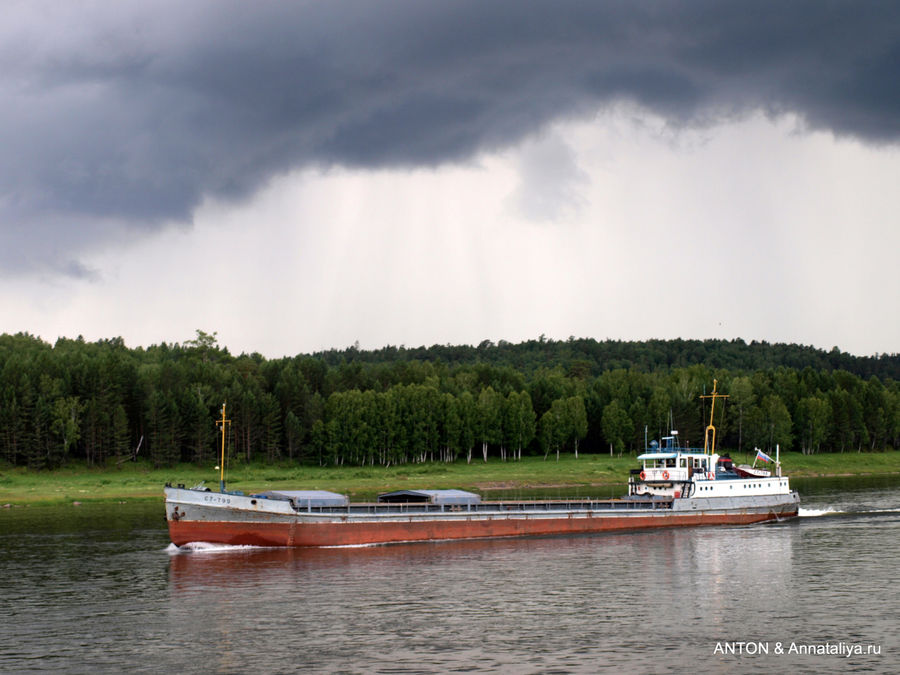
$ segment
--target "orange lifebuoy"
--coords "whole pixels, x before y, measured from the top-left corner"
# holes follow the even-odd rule
[[[640,478],[642,481],[646,480],[646,473],[643,471],[641,471],[640,474]]]
[[[669,472],[667,471],[663,471],[662,476],[663,480],[668,480],[669,478]]]

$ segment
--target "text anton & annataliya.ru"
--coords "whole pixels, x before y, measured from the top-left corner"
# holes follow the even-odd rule
[[[771,643],[762,641],[731,641],[717,643],[712,653],[722,655],[748,655],[752,656],[761,655],[825,655],[846,657],[864,655],[880,655],[882,651],[881,645],[871,644],[864,645],[841,642],[811,643],[802,643],[792,642],[788,643],[778,642]]]

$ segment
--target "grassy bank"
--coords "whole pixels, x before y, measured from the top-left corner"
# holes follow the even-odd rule
[[[493,457],[487,462],[428,463],[389,467],[299,467],[295,465],[239,465],[230,469],[227,476],[229,489],[252,491],[282,488],[331,490],[354,496],[368,496],[381,491],[408,488],[459,488],[483,491],[500,488],[571,487],[618,484],[625,486],[629,469],[637,467],[635,456],[613,457],[583,453],[577,460],[571,455],[562,455],[557,463],[553,455],[545,462],[542,457],[528,457],[519,462],[502,462]],[[143,463],[103,467],[71,466],[54,471],[31,471],[20,468],[0,468],[0,506],[97,500],[105,501],[161,499],[162,487],[167,481],[192,486],[204,480],[213,490],[218,488],[218,473],[212,466],[199,468],[193,465],[180,465],[171,468],[155,469]],[[783,457],[784,473],[794,477],[900,473],[900,452],[832,454],[806,456],[790,452]],[[737,463],[752,462],[753,457],[731,453]]]

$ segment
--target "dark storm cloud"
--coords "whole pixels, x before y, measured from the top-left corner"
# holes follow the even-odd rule
[[[255,3],[218,1],[206,3],[25,3],[7,8],[0,32],[0,269],[14,270],[46,265],[84,270],[48,242],[56,233],[76,251],[97,243],[115,229],[138,233],[169,221],[186,221],[204,195],[243,198],[277,173],[304,166],[402,167],[443,164],[513,143],[555,118],[586,116],[616,101],[634,101],[678,125],[701,125],[759,110],[772,114],[795,112],[810,126],[876,143],[895,143],[900,135],[900,4],[893,2],[570,2],[380,0],[376,2]]]

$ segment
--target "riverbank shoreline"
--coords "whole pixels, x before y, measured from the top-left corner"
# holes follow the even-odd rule
[[[581,454],[577,460],[571,453],[545,459],[541,456],[506,462],[491,457],[487,463],[481,461],[448,463],[432,462],[388,467],[267,465],[260,464],[238,465],[228,469],[227,489],[249,492],[276,489],[321,489],[343,493],[356,500],[370,499],[379,492],[396,489],[457,488],[490,494],[509,490],[574,490],[625,486],[630,470],[638,466],[636,456],[611,457],[606,454]],[[193,486],[202,482],[211,489],[218,490],[219,473],[212,468],[186,464],[157,469],[148,464],[130,463],[100,467],[72,465],[52,471],[37,471],[14,467],[0,467],[0,507],[93,502],[146,501],[161,499],[163,484],[168,483]],[[900,452],[806,454],[786,453],[782,458],[783,473],[793,478],[820,478],[900,474]],[[753,454],[731,453],[736,463],[753,463]]]

